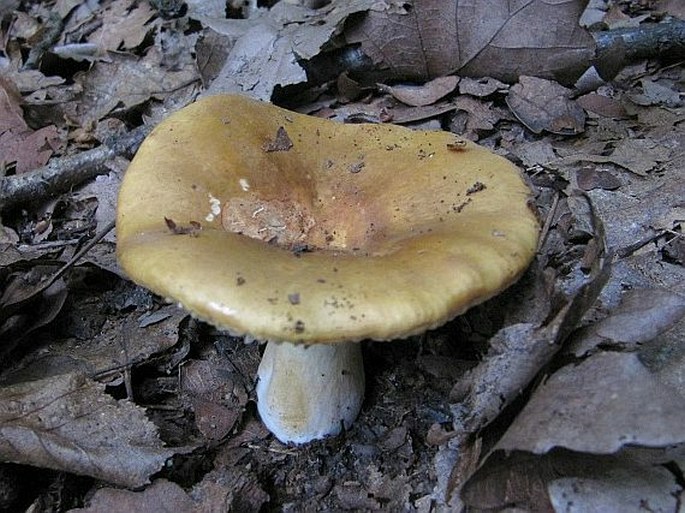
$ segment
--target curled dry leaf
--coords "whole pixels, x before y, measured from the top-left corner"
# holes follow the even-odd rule
[[[455,76],[443,76],[432,80],[422,85],[405,85],[387,86],[379,84],[381,90],[390,94],[395,98],[405,104],[416,107],[424,106],[432,104],[454,91],[459,82],[459,78]]]
[[[662,466],[652,466],[635,462],[601,462],[588,466],[590,471],[581,475],[559,477],[548,483],[547,490],[555,511],[582,512],[617,511],[625,512],[641,510],[647,503],[652,511],[676,511],[678,507],[678,495],[683,491],[676,481],[675,475]]]
[[[150,476],[161,468],[165,461],[177,451],[164,446],[157,433],[157,428],[146,418],[144,410],[125,400],[115,400],[104,392],[105,387],[78,373],[72,373],[34,381],[6,385],[0,388],[0,457],[2,461],[55,469],[89,476],[123,486],[134,487],[147,483]]]

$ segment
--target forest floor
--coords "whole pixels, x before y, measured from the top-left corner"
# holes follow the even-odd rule
[[[293,94],[281,89],[278,102],[300,112],[346,122],[395,122],[419,129],[446,130],[484,145],[520,166],[531,185],[543,233],[535,261],[515,286],[437,329],[403,341],[362,343],[367,379],[366,397],[359,418],[341,436],[294,447],[277,441],[260,423],[253,384],[262,346],[223,333],[130,281],[117,264],[114,221],[118,188],[139,139],[164,117],[196,99],[217,75],[216,54],[226,55],[227,36],[216,33],[206,16],[195,18],[173,3],[128,0],[15,2],[0,1],[0,166],[5,175],[0,211],[0,510],[33,512],[194,511],[459,511],[465,503],[473,511],[491,511],[516,506],[522,510],[593,511],[677,511],[683,502],[685,456],[685,236],[685,66],[668,58],[630,62],[611,80],[588,92],[572,91],[552,81],[524,77],[514,86],[491,78],[469,78],[411,88],[367,85],[346,76]],[[628,27],[684,15],[678,2],[612,2],[604,13],[606,26]],[[7,187],[50,162],[68,176],[79,172],[69,159],[87,155],[98,161],[97,176],[79,183],[59,179],[14,195]],[[236,18],[241,8],[222,2]]]

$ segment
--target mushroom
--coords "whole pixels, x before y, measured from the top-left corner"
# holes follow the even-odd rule
[[[169,116],[144,142],[127,170],[119,195],[117,225],[119,263],[134,281],[181,305],[197,317],[232,333],[268,342],[258,372],[258,410],[265,425],[283,442],[303,443],[337,433],[350,426],[362,407],[364,376],[359,340],[368,339],[382,341],[408,337],[438,326],[505,289],[520,276],[534,255],[540,228],[529,202],[530,192],[519,170],[510,162],[477,145],[445,132],[419,132],[396,126],[373,124],[348,125],[299,114],[241,96],[223,95],[205,98]]]

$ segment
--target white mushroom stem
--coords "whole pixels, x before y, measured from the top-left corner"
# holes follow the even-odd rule
[[[363,399],[365,384],[363,364],[360,343],[317,344],[310,346],[269,342],[265,350],[258,371],[258,381],[256,387],[259,413],[266,427],[282,442],[301,444],[339,433],[343,427],[348,428],[359,413]]]

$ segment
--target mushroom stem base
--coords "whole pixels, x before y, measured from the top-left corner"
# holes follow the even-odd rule
[[[300,444],[340,433],[343,427],[348,428],[357,416],[363,400],[365,383],[361,346],[357,343],[320,344],[310,346],[269,342],[266,348],[258,370],[258,381],[256,387],[259,413],[266,427],[282,442]]]

